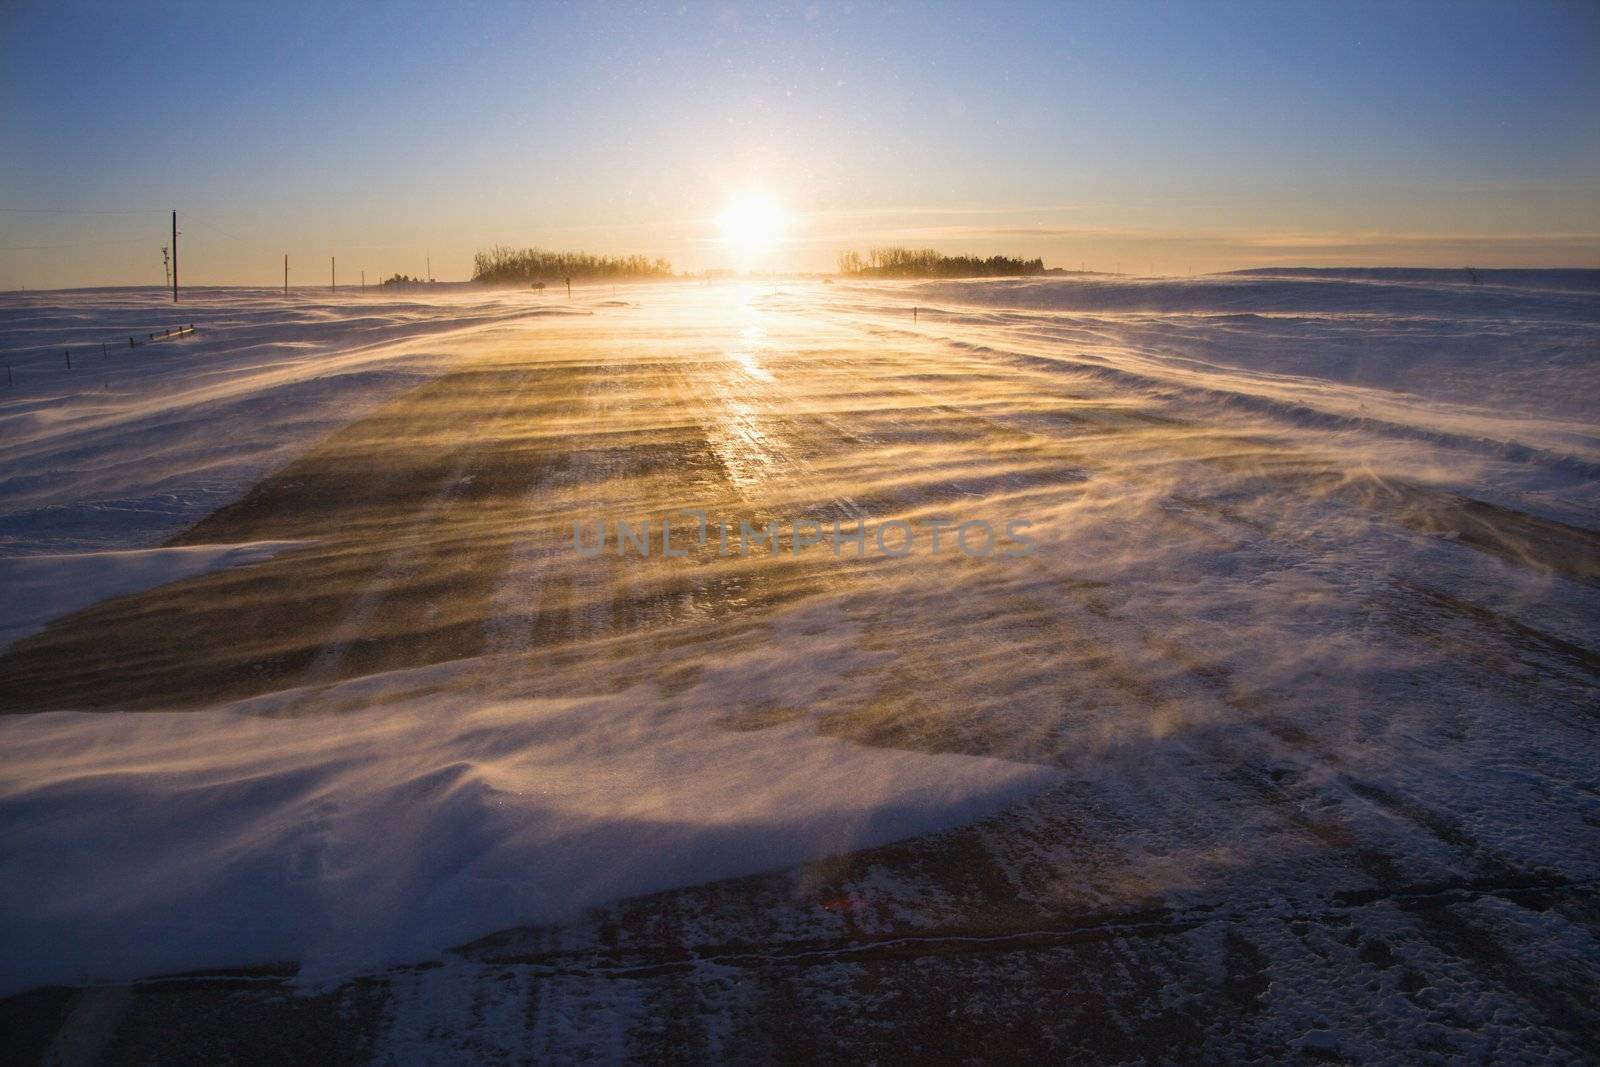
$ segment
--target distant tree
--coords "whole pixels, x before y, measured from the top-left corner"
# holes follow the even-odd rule
[[[930,249],[915,250],[897,246],[871,248],[865,258],[854,250],[841,253],[838,258],[839,273],[875,277],[983,277],[1036,275],[1046,273],[1042,258],[1027,260],[996,255],[985,258],[966,256],[947,256]]]
[[[581,252],[557,252],[535,248],[520,249],[497,246],[486,252],[478,252],[474,258],[474,281],[526,285],[539,281],[644,278],[672,277],[672,266],[667,260],[638,255],[622,256],[602,256]]]

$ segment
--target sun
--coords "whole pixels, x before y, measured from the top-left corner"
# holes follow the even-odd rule
[[[747,194],[729,203],[718,217],[724,243],[732,250],[746,256],[756,256],[772,251],[780,241],[787,223],[787,217],[779,205],[768,196],[761,194]]]

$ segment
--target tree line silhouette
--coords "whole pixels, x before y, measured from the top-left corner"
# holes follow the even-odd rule
[[[855,251],[842,252],[838,258],[839,274],[878,277],[987,277],[1044,274],[1046,269],[1042,258],[1027,260],[996,255],[987,258],[968,256],[948,256],[931,249],[912,249],[901,247],[872,248],[865,257]]]
[[[527,283],[542,280],[573,279],[671,277],[673,272],[670,262],[660,258],[653,259],[641,255],[603,256],[580,252],[558,252],[536,248],[514,248],[496,246],[490,250],[475,254],[473,280],[482,282],[503,283]]]

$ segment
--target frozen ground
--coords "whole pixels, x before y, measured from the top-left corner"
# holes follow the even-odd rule
[[[1183,279],[632,287],[561,299],[519,293],[317,297],[201,291],[176,319],[154,292],[11,295],[0,311],[14,383],[0,402],[0,576],[15,586],[0,663],[0,901],[6,1015],[35,1047],[175,1062],[202,1050],[294,1055],[307,1034],[338,1034],[318,1050],[351,1062],[552,1058],[1117,1058],[1183,1049],[1211,1058],[1580,1061],[1600,1056],[1600,743],[1600,427],[1600,280],[1586,272],[1454,275],[1346,272]],[[932,552],[939,519],[1030,522],[1033,554]],[[572,523],[654,522],[652,555],[577,552]],[[725,555],[681,508],[727,524],[779,522],[780,552]],[[831,526],[911,522],[911,553],[831,551]],[[128,349],[125,336],[193,321],[195,336]],[[661,557],[659,522],[672,516],[680,558]],[[816,520],[822,543],[795,547],[797,520]]]

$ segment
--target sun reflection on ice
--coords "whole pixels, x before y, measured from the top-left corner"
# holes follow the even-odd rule
[[[755,323],[743,327],[740,331],[739,343],[728,352],[729,358],[750,376],[766,382],[772,382],[776,379],[763,363],[761,359],[762,346],[766,336],[763,328]]]
[[[777,381],[766,365],[772,351],[764,319],[766,314],[754,302],[758,287],[741,284],[732,308],[732,325],[738,334],[726,350],[727,361],[718,365],[721,372],[706,379],[707,405],[711,409],[707,436],[731,478],[744,490],[750,490],[774,478],[782,464],[783,441],[765,429],[771,418],[762,411],[761,398],[775,395],[769,387]]]

